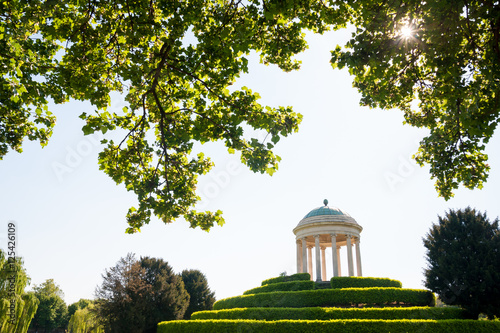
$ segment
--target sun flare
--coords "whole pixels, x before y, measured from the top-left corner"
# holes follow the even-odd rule
[[[406,39],[411,38],[413,35],[414,31],[411,26],[407,25],[405,26],[403,26],[400,31],[400,36]]]

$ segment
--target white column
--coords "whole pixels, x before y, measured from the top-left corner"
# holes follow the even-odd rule
[[[338,266],[338,273],[339,275],[337,276],[341,276],[342,275],[341,271],[341,267],[340,252],[340,246],[341,245],[337,246],[337,254],[338,262],[337,260]]]
[[[302,247],[302,267],[301,272],[303,273],[307,273],[307,248],[306,239],[305,237],[301,239]]]
[[[301,273],[302,265],[302,245],[300,240],[296,240],[297,254],[297,273]]]
[[[361,256],[360,251],[360,240],[359,235],[356,239],[355,237],[356,256],[357,270],[357,276],[360,277],[362,276]]]
[[[321,267],[320,248],[320,244],[319,235],[315,235],[314,237],[315,241],[315,245],[316,273],[316,281],[321,281]]]
[[[321,271],[322,269],[322,277],[321,275],[322,281],[327,281],[326,274],[326,257],[325,252],[326,248],[327,247],[321,246],[321,252],[322,266]]]
[[[312,246],[309,246],[308,249],[308,272],[310,275],[310,279],[313,280],[313,275],[312,258]]]
[[[339,269],[337,251],[336,234],[332,234],[330,235],[331,237],[332,252],[333,270],[333,275],[334,277],[338,277],[339,275]]]
[[[354,276],[353,260],[352,249],[352,245],[351,240],[352,236],[349,234],[346,235],[347,246],[347,250],[348,266],[348,270],[349,276]]]

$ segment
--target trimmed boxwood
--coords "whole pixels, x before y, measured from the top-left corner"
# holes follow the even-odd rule
[[[309,273],[298,273],[288,276],[281,276],[272,278],[262,281],[261,285],[263,286],[269,284],[285,282],[294,281],[298,281],[311,280],[311,277]]]
[[[434,320],[451,319],[465,319],[464,310],[453,307],[444,307],[440,308],[430,307],[376,308],[328,308],[312,307],[310,308],[240,308],[220,310],[202,311],[193,313],[191,319],[197,320],[204,319],[244,319],[267,320],[282,320],[286,319],[303,320],[320,320],[343,319],[381,319],[385,320],[406,319],[430,319]]]
[[[331,288],[337,289],[338,288],[355,288],[378,287],[386,287],[401,288],[403,284],[399,281],[387,278],[361,277],[332,277],[330,281]]]
[[[265,292],[282,291],[291,291],[306,290],[310,290],[314,289],[315,285],[314,281],[307,280],[309,281],[294,281],[275,283],[265,285],[248,290],[243,293],[244,295],[261,293]]]
[[[435,303],[435,298],[433,293],[427,290],[413,289],[389,288],[349,288],[345,289],[327,289],[300,291],[295,291],[273,292],[238,296],[224,299],[217,301],[214,305],[214,310],[234,308],[257,307],[324,307],[347,306],[396,306],[400,305],[409,306],[433,306]]]
[[[285,332],[290,333],[315,332],[319,333],[328,332],[359,333],[386,332],[433,333],[496,333],[500,331],[500,321],[449,320],[442,320],[438,321],[430,320],[334,320],[327,321],[297,320],[262,321],[256,320],[182,320],[180,321],[171,321],[158,323],[157,333],[200,333],[198,332],[211,333],[256,332],[263,333]]]

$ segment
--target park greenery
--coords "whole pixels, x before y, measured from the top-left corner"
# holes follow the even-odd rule
[[[30,284],[30,279],[26,272],[21,258],[15,258],[15,260],[8,260],[14,257],[7,257],[4,251],[0,248],[0,332],[5,333],[11,333],[26,332],[34,315],[37,311],[39,301],[33,293],[26,293],[25,288]]]
[[[33,287],[27,294],[24,290],[30,280],[23,266],[23,261],[19,258],[11,265],[5,256],[4,252],[0,249],[0,333],[25,333],[29,329],[40,332],[98,333],[109,332],[156,332],[157,323],[161,321],[189,318],[192,313],[212,309],[215,301],[214,293],[210,289],[205,275],[198,270],[188,269],[177,275],[166,261],[158,258],[142,257],[137,260],[132,253],[120,259],[116,265],[105,271],[102,284],[96,288],[96,300],[82,299],[67,306],[63,299],[64,295],[60,287],[51,279]],[[10,310],[11,299],[15,301],[14,311]],[[16,278],[11,278],[14,272]]]
[[[163,259],[145,257],[138,259],[132,254],[128,254],[102,275],[103,283],[96,288],[96,300],[82,299],[66,307],[62,300],[63,292],[52,279],[34,287],[32,292],[28,294],[34,302],[31,314],[22,308],[17,313],[21,315],[16,329],[1,325],[1,332],[25,333],[35,312],[39,322],[38,331],[54,332],[66,329],[70,333],[137,332],[199,332],[204,331],[229,332],[250,330],[262,332],[304,332],[314,329],[320,332],[340,329],[344,332],[373,331],[439,332],[459,331],[476,332],[491,332],[500,329],[500,321],[496,320],[470,320],[470,309],[466,304],[454,303],[463,306],[435,307],[435,295],[429,290],[402,288],[401,282],[387,278],[359,277],[333,277],[328,285],[311,281],[309,273],[285,274],[262,281],[262,286],[247,290],[243,295],[223,299],[216,302],[203,273],[197,270],[185,270],[177,275]],[[485,216],[468,209],[481,223],[468,227],[472,233],[484,231]],[[487,314],[496,306],[495,299],[486,299],[480,295],[479,299],[483,304],[482,311]],[[21,261],[17,261],[21,272],[17,293],[23,292],[21,285],[29,281]],[[0,277],[0,286],[6,286],[4,268]],[[6,325],[3,311],[0,316],[0,324]],[[464,241],[451,232],[453,240]],[[453,269],[454,274],[463,275],[463,271]],[[498,220],[489,225],[498,228]],[[446,233],[445,228],[441,228],[440,233]],[[451,250],[444,245],[443,251]],[[66,315],[61,319],[61,312]]]
[[[220,300],[215,303],[213,310],[192,313],[191,320],[164,321],[158,325],[158,333],[221,332],[356,332],[472,332],[492,332],[500,330],[500,321],[492,321],[466,320],[466,310],[455,307],[435,308],[435,296],[428,290],[408,289],[402,288],[401,282],[385,278],[357,277],[332,277],[330,286],[311,281],[308,273],[298,273],[285,280],[281,277],[268,279],[263,282],[261,287],[253,288],[241,295]],[[313,284],[313,288],[308,284],[303,284],[308,280]]]
[[[438,223],[434,224],[424,239],[424,245],[427,251],[426,256],[428,266],[425,270],[425,286],[430,290],[436,293],[444,304],[459,306],[466,309],[469,317],[477,319],[479,314],[483,313],[491,319],[495,317],[500,317],[500,272],[499,268],[500,258],[500,231],[498,218],[491,223],[486,215],[468,207],[462,210],[450,210],[442,217],[438,217]]]
[[[95,314],[93,310],[94,306],[92,301],[84,299],[81,299],[77,302],[72,304],[68,307],[68,311],[69,319],[67,332],[72,333],[104,333],[104,328],[99,324],[99,320]]]
[[[155,216],[167,224],[182,216],[192,226],[205,230],[224,223],[221,211],[197,211],[194,207],[200,199],[196,192],[197,178],[212,169],[213,163],[204,153],[192,150],[195,143],[222,141],[230,153],[238,152],[242,162],[255,172],[273,174],[278,168],[279,157],[272,152],[279,140],[297,130],[302,117],[287,106],[259,105],[259,94],[246,87],[235,89],[233,85],[241,74],[248,72],[248,55],[256,52],[265,65],[273,64],[285,71],[298,70],[301,64],[293,56],[306,50],[305,30],[317,33],[354,26],[353,38],[343,46],[332,45],[332,65],[336,68],[348,68],[361,95],[361,104],[373,107],[401,109],[408,124],[429,129],[429,135],[422,140],[415,158],[421,165],[428,164],[439,194],[448,200],[457,187],[480,188],[487,179],[489,168],[484,150],[498,123],[500,90],[499,3],[492,1],[395,1],[239,0],[192,0],[188,1],[142,0],[78,1],[12,0],[0,4],[0,159],[11,150],[21,152],[24,139],[47,143],[57,121],[49,108],[52,102],[58,104],[74,100],[90,102],[94,109],[77,116],[84,120],[83,133],[102,133],[104,147],[99,156],[99,167],[117,183],[136,194],[139,203],[127,212],[128,233],[137,232]],[[115,113],[109,110],[112,92],[120,92],[128,105]],[[256,140],[254,132],[266,134],[265,141]]]
[[[36,331],[41,331],[50,332],[56,329],[65,328],[68,322],[68,309],[64,299],[64,294],[60,287],[55,283],[53,279],[49,279],[39,285],[35,285],[33,288],[33,292],[35,296],[39,301],[39,306],[31,322],[30,328],[34,329]]]
[[[205,276],[199,270],[185,270],[180,274],[176,274],[168,263],[159,258],[142,257],[137,260],[133,254],[129,254],[125,257],[120,259],[115,266],[105,271],[102,284],[96,288],[96,299],[89,309],[89,313],[94,315],[99,326],[103,328],[105,332],[134,332],[155,333],[158,322],[168,320],[180,320],[195,311],[211,309],[215,301],[214,294],[210,290]]]

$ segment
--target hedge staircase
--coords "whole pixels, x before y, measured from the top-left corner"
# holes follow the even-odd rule
[[[301,273],[293,275],[274,278],[263,281],[261,286],[246,291],[243,295],[220,300],[215,303],[213,310],[193,313],[190,320],[183,320],[158,323],[158,333],[223,332],[284,332],[288,333],[301,332],[419,332],[445,333],[456,332],[500,332],[500,321],[481,321],[464,319],[464,312],[457,308],[435,308],[435,297],[430,291],[417,289],[404,289],[399,281],[383,278],[338,277],[330,280],[330,288],[325,288],[324,283],[319,285],[310,280],[309,273]]]

